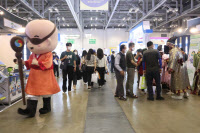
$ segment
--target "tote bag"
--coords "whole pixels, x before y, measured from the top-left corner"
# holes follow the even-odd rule
[[[140,80],[139,89],[147,89],[146,80],[145,76],[141,76],[143,77],[140,77]]]

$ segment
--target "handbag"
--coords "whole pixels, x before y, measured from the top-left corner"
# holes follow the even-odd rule
[[[146,80],[145,76],[141,76],[143,77],[140,77],[140,80],[139,89],[147,89]]]
[[[81,69],[83,70],[81,71],[86,71],[86,66],[87,65],[83,64]]]
[[[65,70],[67,70],[68,59],[65,59],[65,60],[61,62],[60,67],[60,69]]]
[[[91,82],[98,83],[98,73],[93,73],[92,76]]]

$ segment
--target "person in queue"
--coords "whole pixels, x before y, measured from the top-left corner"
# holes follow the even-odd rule
[[[126,90],[126,96],[133,98],[138,98],[137,95],[134,95],[133,90],[134,79],[135,73],[135,67],[137,67],[137,63],[134,58],[132,52],[133,50],[134,52],[135,44],[133,43],[129,43],[129,49],[127,53],[126,54],[126,59],[127,71],[127,75]]]
[[[161,95],[161,87],[160,74],[162,71],[162,60],[159,51],[154,49],[154,47],[153,42],[149,41],[147,44],[148,50],[145,51],[143,57],[143,61],[142,59],[144,74],[146,74],[147,87],[148,91],[148,97],[147,99],[151,101],[154,101],[153,85],[153,79],[155,79],[156,85],[157,95],[156,100],[164,100],[164,99]]]
[[[125,45],[121,45],[120,48],[120,53],[118,53],[115,59],[115,72],[117,81],[117,85],[115,95],[115,97],[119,97],[120,100],[124,100],[125,102],[127,100],[124,95],[124,88],[123,84],[126,70],[126,61],[125,57],[126,49],[127,49]]]

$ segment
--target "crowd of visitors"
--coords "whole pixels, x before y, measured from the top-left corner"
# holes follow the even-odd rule
[[[116,88],[115,97],[117,97],[121,100],[127,100],[127,97],[134,98],[139,98],[134,92],[134,83],[135,75],[139,75],[138,76],[137,88],[141,88],[139,86],[141,77],[145,77],[147,88],[148,95],[147,100],[154,101],[154,95],[156,92],[156,100],[165,100],[162,96],[162,86],[168,88],[168,94],[173,94],[171,98],[177,99],[188,98],[187,90],[191,88],[189,82],[187,70],[185,63],[188,58],[187,54],[181,49],[177,47],[176,48],[172,41],[170,39],[164,47],[164,51],[162,51],[162,47],[160,46],[156,49],[154,49],[154,44],[150,40],[147,44],[147,48],[141,49],[137,49],[135,54],[132,52],[135,51],[135,43],[128,43],[128,48],[124,45],[120,45],[120,52],[115,55],[115,51],[112,51],[112,54],[108,56],[104,54],[104,50],[100,48],[96,51],[90,48],[87,52],[85,49],[82,53],[81,59],[77,50],[71,51],[72,45],[71,43],[67,43],[66,46],[67,50],[61,53],[60,59],[54,51],[53,56],[54,72],[55,76],[59,77],[59,59],[61,62],[60,68],[62,69],[63,80],[63,84],[62,88],[64,93],[68,90],[70,92],[71,90],[72,82],[73,80],[73,89],[76,89],[77,80],[83,79],[84,85],[88,84],[88,89],[91,89],[93,86],[92,76],[94,73],[98,73],[98,80],[97,78],[99,89],[105,84],[105,74],[109,71],[115,74],[117,84]],[[195,83],[193,85],[195,89],[193,92],[194,94],[199,93],[198,83],[199,81],[199,63],[193,62],[196,63]],[[141,89],[141,92],[146,93],[145,89]],[[153,89],[153,86],[156,86],[156,90]],[[126,81],[126,85],[124,87],[124,81]],[[185,95],[181,96],[182,91]],[[184,83],[181,81],[185,81]]]

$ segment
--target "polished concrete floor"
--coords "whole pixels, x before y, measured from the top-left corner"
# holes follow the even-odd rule
[[[130,98],[126,101],[120,101],[116,98],[113,97],[116,84],[115,76],[110,74],[107,78],[107,82],[105,86],[100,89],[95,85],[93,90],[87,90],[87,87],[80,80],[78,83],[77,89],[65,94],[61,92],[52,97],[52,112],[45,115],[39,115],[38,111],[35,118],[26,118],[23,116],[17,114],[17,109],[20,107],[24,107],[21,101],[0,113],[0,133],[54,133],[105,133],[154,133],[200,133],[200,97],[196,96],[190,95],[189,99],[177,100],[170,99],[170,96],[163,94],[166,99],[165,101],[146,101],[147,96],[136,89],[137,87],[135,83],[134,88],[134,92],[138,94],[139,98],[135,99]],[[38,106],[38,110],[43,106],[40,99]],[[61,78],[58,82],[61,84]]]

